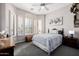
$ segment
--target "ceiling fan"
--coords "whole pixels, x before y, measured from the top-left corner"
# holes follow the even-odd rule
[[[39,6],[39,8],[40,6],[39,11],[44,10],[44,9],[48,11],[50,9],[46,6],[52,3],[42,3],[40,4],[36,4],[31,6]]]

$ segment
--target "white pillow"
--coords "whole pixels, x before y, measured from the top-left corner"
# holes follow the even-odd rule
[[[50,33],[54,34],[58,34],[58,30],[51,30]]]

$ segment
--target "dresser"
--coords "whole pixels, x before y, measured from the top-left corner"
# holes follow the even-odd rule
[[[79,39],[78,38],[74,38],[73,36],[73,38],[66,36],[63,38],[63,44],[71,47],[78,48],[79,48]]]

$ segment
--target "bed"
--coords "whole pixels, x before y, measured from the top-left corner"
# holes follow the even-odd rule
[[[61,31],[63,30],[59,31],[56,29],[51,30],[54,31],[54,33],[49,33],[37,34],[33,36],[32,41],[34,45],[40,48],[48,53],[48,55],[50,55],[52,51],[56,49],[56,48],[62,44],[63,31]],[[57,31],[59,33],[56,33]],[[56,31],[56,32],[55,32],[55,31]]]

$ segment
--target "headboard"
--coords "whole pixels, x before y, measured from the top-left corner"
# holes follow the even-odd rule
[[[64,35],[64,28],[60,29],[61,30],[54,28],[50,30],[57,30],[59,35],[60,33],[63,37]],[[48,34],[50,32],[48,28]]]

